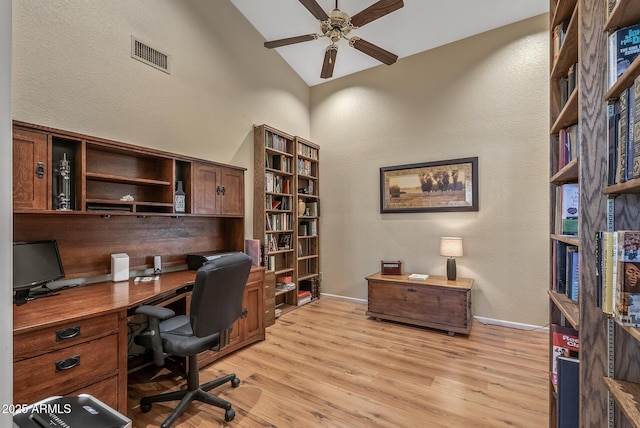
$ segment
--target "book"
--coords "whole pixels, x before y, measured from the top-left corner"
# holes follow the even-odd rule
[[[609,83],[609,87],[613,86],[617,80],[628,68],[640,53],[640,24],[635,24],[630,26],[619,29],[611,33],[609,37],[609,60],[608,65]]]
[[[579,428],[579,360],[574,357],[559,356],[558,359],[558,388],[557,411],[557,428]]]
[[[558,358],[563,357],[578,357],[580,345],[578,331],[570,327],[562,326],[553,324],[551,327],[552,329],[552,359],[552,383],[557,386],[558,382]]]
[[[618,246],[617,258],[615,262],[617,266],[615,304],[614,307],[614,316],[621,324],[640,327],[640,231],[634,230],[622,230],[617,232],[618,236],[617,242]]]
[[[607,158],[608,171],[607,178],[607,184],[612,185],[616,183],[617,179],[617,168],[618,162],[617,160],[619,120],[620,116],[620,105],[619,100],[608,101],[607,112],[607,121],[608,125],[607,140],[607,149],[608,147]]]
[[[561,186],[560,203],[561,209],[560,218],[561,216],[560,230],[560,234],[565,235],[578,235],[578,218],[579,196],[579,188],[577,183],[566,183]]]
[[[630,157],[632,163],[631,174],[630,178],[640,178],[640,75],[634,81],[633,92],[634,104],[633,115],[634,119],[632,128],[630,124],[629,132],[633,134],[633,145]]]
[[[626,181],[626,164],[628,129],[628,112],[627,107],[629,90],[627,89],[620,95],[619,100],[620,115],[618,122],[617,147],[617,156],[618,162],[616,176],[616,183],[621,183]]]
[[[578,260],[579,254],[577,246],[568,245],[566,253],[566,277],[565,281],[566,285],[566,295],[573,301],[578,301],[579,286],[578,269],[579,262]]]
[[[430,275],[424,274],[419,274],[413,273],[408,276],[408,279],[413,280],[426,280],[429,276]]]

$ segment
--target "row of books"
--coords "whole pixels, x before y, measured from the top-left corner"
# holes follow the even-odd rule
[[[279,231],[292,230],[292,218],[291,214],[287,212],[277,213],[266,213],[267,231]]]
[[[597,301],[603,312],[612,316],[621,324],[640,327],[640,230],[621,230],[619,231],[599,231],[596,237],[597,274],[596,276],[598,288]]]
[[[314,163],[312,161],[305,159],[298,159],[297,171],[299,175],[300,174],[310,176],[315,176],[315,173],[312,168]]]
[[[288,156],[284,155],[276,154],[270,155],[268,152],[265,157],[265,166],[272,169],[288,173],[291,173],[291,164],[292,158]]]
[[[578,157],[579,153],[579,129],[577,124],[559,130],[559,136],[558,154],[559,164],[559,170]]]
[[[553,64],[555,65],[559,56],[560,49],[564,43],[569,23],[569,18],[554,27],[553,32]]]
[[[609,87],[613,86],[621,75],[626,71],[633,61],[637,58],[640,53],[640,23],[616,30],[609,35],[609,50],[608,73],[608,79]]]
[[[558,293],[566,295],[570,300],[577,302],[579,299],[579,252],[576,246],[563,243],[564,242],[554,241],[554,245],[552,249],[554,263],[552,267],[552,289]]]
[[[567,75],[559,79],[560,89],[560,98],[561,106],[565,105],[577,86],[579,65],[576,63],[570,66],[568,70]]]
[[[267,209],[276,210],[291,211],[291,202],[292,196],[286,196],[267,194],[266,197],[266,205]]]
[[[291,179],[287,177],[283,177],[268,171],[265,174],[265,191],[274,193],[291,194]]]
[[[636,178],[640,178],[640,75],[631,87],[626,89],[617,100],[608,103],[608,136],[608,185],[618,184]]]
[[[292,141],[287,139],[283,136],[273,133],[267,130],[265,136],[266,137],[265,142],[265,147],[270,148],[280,151],[284,152],[289,153],[289,145],[292,144]]]
[[[292,233],[284,233],[276,234],[268,233],[265,240],[267,244],[269,252],[273,252],[279,250],[287,250],[291,249],[292,237]]]
[[[577,183],[567,183],[556,187],[556,209],[555,216],[554,233],[560,235],[578,235],[579,187]]]
[[[301,221],[299,225],[298,232],[298,236],[315,236],[318,234],[317,229],[317,219],[311,219],[309,220]]]
[[[318,159],[318,149],[314,148],[302,143],[298,143],[297,152],[298,156],[299,155],[305,156],[312,159]]]

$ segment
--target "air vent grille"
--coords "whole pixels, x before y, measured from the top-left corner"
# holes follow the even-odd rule
[[[170,56],[151,47],[147,44],[139,40],[132,36],[131,57],[166,73],[170,75],[169,62]]]

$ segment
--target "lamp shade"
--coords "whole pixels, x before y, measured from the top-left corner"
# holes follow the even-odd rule
[[[463,256],[463,246],[461,237],[441,237],[440,246],[440,255],[447,257],[459,257]]]

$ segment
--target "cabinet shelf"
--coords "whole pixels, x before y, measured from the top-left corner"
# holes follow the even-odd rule
[[[607,388],[624,414],[631,425],[635,428],[640,428],[640,384],[611,378],[605,376],[604,381]]]
[[[579,330],[579,308],[577,303],[570,300],[565,294],[561,294],[551,290],[548,290],[548,294],[553,302],[573,327],[574,329]]]
[[[578,237],[573,235],[561,235],[552,234],[551,239],[567,244],[572,245],[579,247],[580,243]]]
[[[637,57],[629,67],[616,81],[612,86],[606,93],[604,97],[605,100],[609,100],[618,98],[622,93],[625,90],[633,85],[635,79],[640,73],[640,57]]]
[[[561,129],[565,128],[577,123],[578,117],[578,91],[574,90],[570,96],[567,102],[561,111],[551,128],[550,135],[558,134]]]
[[[135,177],[127,177],[115,175],[96,173],[87,172],[85,175],[87,180],[99,181],[103,182],[116,183],[133,184],[138,185],[161,186],[170,186],[173,184],[169,181],[150,179]]]
[[[640,22],[640,0],[629,0],[624,2],[618,2],[617,4],[611,12],[604,27],[604,31],[608,32]]]
[[[301,281],[319,277],[319,274],[317,273],[311,273],[313,274],[302,275],[298,277],[298,280]]]
[[[573,183],[578,182],[579,174],[579,158],[575,158],[566,165],[555,174],[551,177],[550,182],[554,184]]]
[[[625,182],[609,186],[603,189],[603,193],[609,195],[625,194],[638,193],[640,192],[640,178],[636,178]]]

